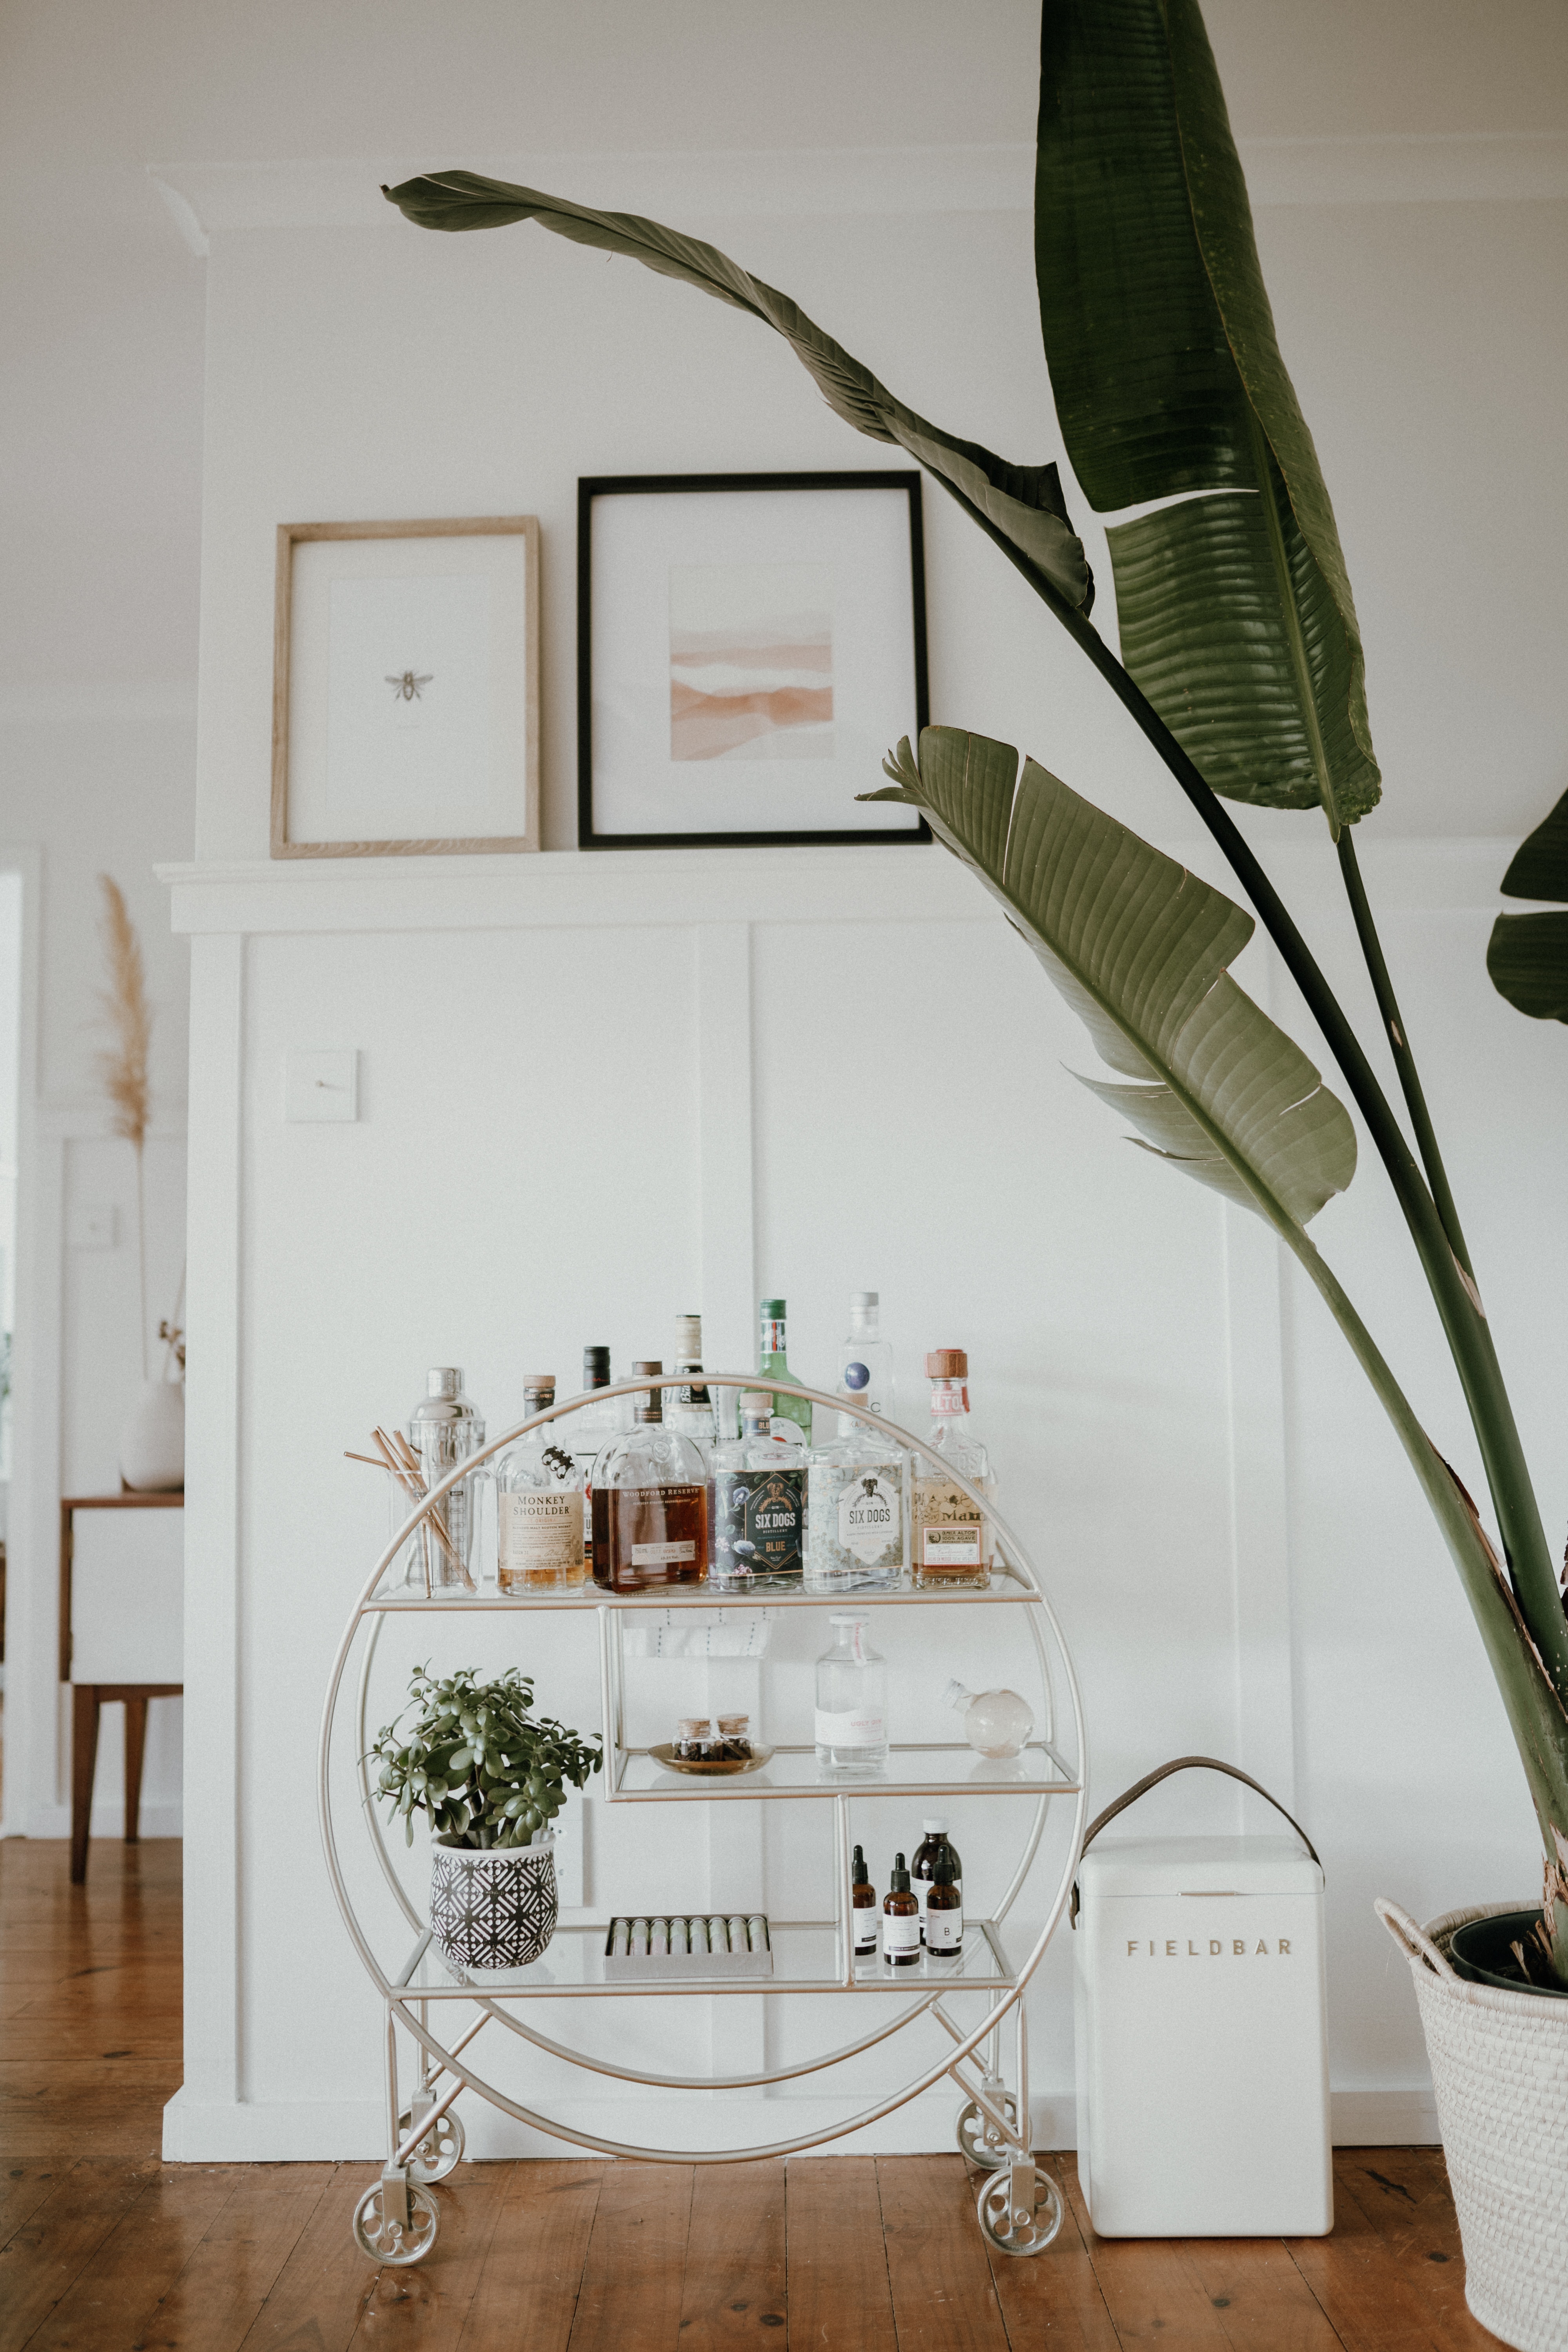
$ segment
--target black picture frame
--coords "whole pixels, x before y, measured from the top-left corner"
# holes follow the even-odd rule
[[[592,655],[593,569],[591,520],[595,499],[623,494],[674,493],[904,490],[909,506],[915,721],[917,733],[929,723],[928,670],[921,474],[913,469],[863,469],[852,471],[595,477],[578,478],[577,530],[578,847],[586,851],[688,847],[769,847],[924,845],[933,838],[923,816],[910,827],[720,832],[599,833],[595,827]]]

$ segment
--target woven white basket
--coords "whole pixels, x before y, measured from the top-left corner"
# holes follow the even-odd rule
[[[1466,2261],[1466,2299],[1475,2318],[1516,2352],[1562,2352],[1568,2344],[1568,2001],[1473,1983],[1458,1977],[1447,1958],[1448,1938],[1469,1921],[1530,1906],[1527,1899],[1452,1912],[1420,1927],[1397,1904],[1379,1898],[1374,1908],[1410,1961],[1433,2078],[1439,2123]]]

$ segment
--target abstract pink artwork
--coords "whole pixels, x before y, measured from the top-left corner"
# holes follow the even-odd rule
[[[686,564],[669,568],[670,754],[672,761],[833,759],[832,572],[824,564],[782,562],[768,564]]]

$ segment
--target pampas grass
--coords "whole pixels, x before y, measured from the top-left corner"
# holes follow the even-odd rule
[[[108,984],[98,995],[100,1018],[110,1042],[95,1057],[98,1075],[110,1106],[111,1133],[131,1142],[135,1155],[141,1353],[143,1381],[148,1374],[143,1150],[150,1112],[149,1052],[152,1025],[142,949],[120,888],[110,875],[99,876],[103,903],[99,930],[105,955]]]

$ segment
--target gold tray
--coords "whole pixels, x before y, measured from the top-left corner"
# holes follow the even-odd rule
[[[700,1776],[732,1776],[758,1770],[773,1759],[773,1748],[753,1745],[750,1759],[728,1760],[703,1760],[681,1759],[675,1754],[673,1743],[661,1743],[647,1749],[650,1757],[664,1769],[679,1773]]]

